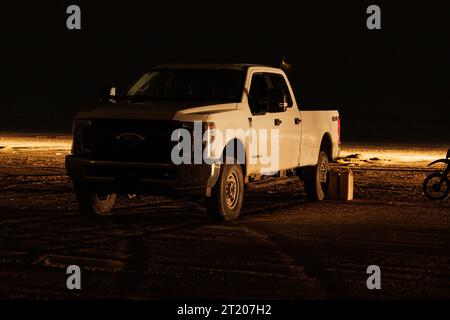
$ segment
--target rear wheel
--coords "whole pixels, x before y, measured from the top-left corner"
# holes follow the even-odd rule
[[[214,219],[218,220],[231,221],[236,219],[240,214],[243,206],[244,190],[244,180],[241,166],[237,164],[224,164],[222,166],[219,178],[215,185],[211,191],[211,197],[206,198],[207,204],[207,209],[210,216]]]
[[[107,193],[101,192],[94,190],[86,184],[78,182],[74,182],[74,188],[76,196],[80,209],[82,216],[89,217],[94,217],[98,215],[105,215],[111,211],[115,203],[117,194],[113,193]]]
[[[431,200],[444,200],[449,197],[450,191],[449,180],[442,173],[436,172],[426,177],[423,184],[423,190],[426,196]]]
[[[321,201],[325,199],[328,190],[329,176],[329,172],[330,168],[327,154],[323,151],[320,151],[318,159],[318,163],[316,166],[312,167],[306,169],[304,178],[305,190],[309,199],[317,201]]]

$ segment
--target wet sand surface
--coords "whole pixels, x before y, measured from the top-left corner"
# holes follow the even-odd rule
[[[49,135],[0,135],[0,280],[0,298],[80,299],[103,298],[243,298],[306,299],[347,298],[450,298],[450,201],[432,202],[426,199],[421,190],[422,179],[434,169],[426,167],[427,161],[445,156],[444,146],[430,148],[410,147],[414,157],[408,157],[404,147],[369,147],[358,145],[345,145],[338,165],[352,168],[355,180],[355,200],[313,203],[306,200],[302,182],[292,179],[274,186],[263,186],[247,191],[244,214],[236,222],[220,223],[209,220],[201,201],[173,200],[164,197],[144,196],[140,200],[121,197],[111,215],[93,220],[80,219],[71,183],[65,173],[64,158],[70,151],[70,137]],[[66,287],[66,267],[73,264],[80,265],[82,272],[82,290],[69,291]],[[366,285],[368,265],[378,265],[381,269],[381,290],[368,290]],[[405,157],[394,156],[400,152]]]

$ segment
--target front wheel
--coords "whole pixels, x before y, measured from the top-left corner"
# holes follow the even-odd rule
[[[89,217],[94,217],[99,215],[103,215],[109,213],[112,209],[115,203],[117,194],[113,193],[105,193],[94,190],[87,185],[79,182],[74,182],[74,189],[76,196],[80,209],[82,216]]]
[[[219,178],[215,185],[211,191],[211,196],[206,199],[208,212],[213,219],[218,220],[231,221],[237,219],[241,212],[243,206],[244,194],[244,182],[242,169],[239,164],[224,164],[222,166]]]
[[[436,172],[426,177],[423,183],[423,190],[426,196],[431,200],[444,200],[449,197],[450,191],[449,180],[442,173]]]
[[[329,175],[330,167],[328,157],[325,151],[320,151],[318,159],[318,163],[316,166],[305,169],[304,183],[307,196],[310,200],[320,201],[324,200],[326,196],[328,191]]]

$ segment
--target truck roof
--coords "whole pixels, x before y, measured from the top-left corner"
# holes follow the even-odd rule
[[[269,66],[256,64],[240,63],[184,63],[174,63],[170,64],[164,64],[155,66],[153,69],[223,69],[238,70],[242,70],[249,67],[261,67],[274,68]]]

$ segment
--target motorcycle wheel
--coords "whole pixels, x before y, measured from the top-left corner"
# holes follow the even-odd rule
[[[443,176],[443,173],[435,172],[426,177],[423,183],[423,190],[426,196],[431,200],[444,200],[448,198],[450,193],[450,183],[447,177]]]

